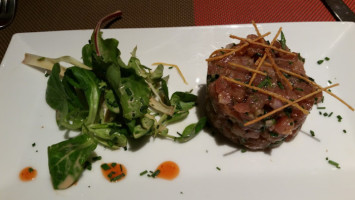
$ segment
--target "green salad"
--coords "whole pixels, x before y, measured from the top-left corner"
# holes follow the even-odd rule
[[[180,133],[175,136],[168,134],[168,125],[185,119],[189,115],[189,110],[196,105],[197,96],[189,92],[174,92],[170,97],[167,84],[168,76],[163,76],[164,65],[158,65],[154,70],[142,65],[136,55],[137,48],[133,49],[128,64],[121,59],[117,40],[112,38],[103,39],[100,29],[102,23],[121,15],[120,10],[101,19],[97,25],[88,43],[82,49],[82,62],[78,61],[71,57],[66,56],[55,59],[27,54],[23,63],[49,69],[51,70],[46,89],[46,103],[56,111],[56,120],[60,129],[78,131],[79,135],[48,147],[48,165],[54,189],[66,189],[78,180],[84,171],[88,162],[92,156],[98,144],[110,149],[127,148],[127,141],[149,136],[168,138],[176,142],[186,142],[193,138],[204,126],[207,118],[202,118],[197,122],[188,126]],[[69,63],[74,66],[66,68],[60,66],[59,62]]]

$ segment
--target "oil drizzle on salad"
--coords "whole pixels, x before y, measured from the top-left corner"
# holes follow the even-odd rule
[[[171,161],[165,161],[158,166],[157,171],[159,170],[159,175],[158,173],[157,177],[160,178],[168,180],[172,180],[176,178],[179,174],[180,170],[178,165],[175,162]]]
[[[125,166],[121,164],[113,162],[111,163],[103,163],[101,166],[102,173],[105,178],[109,181],[112,182],[116,182],[122,180],[127,174],[127,170]]]
[[[20,180],[23,181],[28,182],[26,181],[31,181],[35,179],[37,175],[37,170],[31,167],[26,167],[22,169],[19,175]]]

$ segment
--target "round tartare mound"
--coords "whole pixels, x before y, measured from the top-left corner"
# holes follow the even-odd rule
[[[207,94],[206,109],[210,124],[220,133],[233,142],[253,150],[262,150],[278,146],[284,141],[289,141],[295,137],[306,119],[307,115],[304,110],[310,111],[313,105],[321,101],[323,97],[321,92],[303,100],[298,102],[303,111],[293,105],[287,107],[261,120],[246,126],[245,124],[287,104],[284,100],[252,88],[256,87],[268,92],[279,95],[285,99],[292,102],[317,90],[317,87],[313,84],[287,72],[291,72],[306,78],[311,81],[315,81],[306,75],[304,67],[304,59],[297,53],[286,53],[291,51],[286,45],[274,40],[273,46],[285,51],[280,51],[257,44],[250,44],[242,40],[239,44],[229,44],[225,48],[213,53],[210,58],[219,57],[235,49],[241,49],[234,53],[215,60],[208,61],[207,85]],[[251,69],[256,70],[260,62],[262,63],[258,71],[265,74],[256,73],[238,66],[243,66]],[[248,85],[252,79],[251,88],[229,80],[232,79]],[[248,35],[246,39],[253,40],[257,39],[257,35]],[[262,37],[257,42],[268,44]],[[261,61],[265,54],[264,62]]]

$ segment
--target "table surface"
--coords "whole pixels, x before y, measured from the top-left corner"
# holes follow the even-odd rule
[[[267,1],[253,0],[176,0],[172,1],[158,0],[142,1],[144,0],[123,0],[119,1],[107,0],[93,1],[95,0],[79,1],[75,1],[63,0],[59,1],[37,0],[29,0],[23,1],[17,0],[17,10],[16,15],[11,25],[0,31],[0,62],[2,60],[12,36],[16,33],[64,30],[93,29],[100,18],[119,9],[123,12],[123,16],[120,20],[110,24],[109,28],[131,28],[164,27],[196,26],[230,24],[241,24],[250,23],[252,19],[258,23],[281,22],[324,21],[335,21],[334,17],[332,16],[320,0],[271,0]],[[355,0],[344,0],[345,3],[355,12]]]

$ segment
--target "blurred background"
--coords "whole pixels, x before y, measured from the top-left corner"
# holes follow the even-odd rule
[[[56,1],[40,0],[17,0],[16,5],[17,9],[15,17],[12,23],[5,28],[0,30],[0,62],[1,62],[13,34],[25,32],[53,31],[60,30],[93,29],[100,18],[119,9],[123,12],[123,16],[121,20],[111,23],[106,27],[113,28],[130,28],[165,27],[218,25],[227,24],[241,24],[250,23],[252,19],[259,23],[282,22],[330,21],[335,21],[335,19],[322,2],[321,0],[270,0],[266,1],[254,0],[176,0],[172,1],[160,0],[101,0],[97,1],[91,0],[83,0],[79,1],[67,0]],[[355,12],[355,0],[344,0],[345,3]]]

